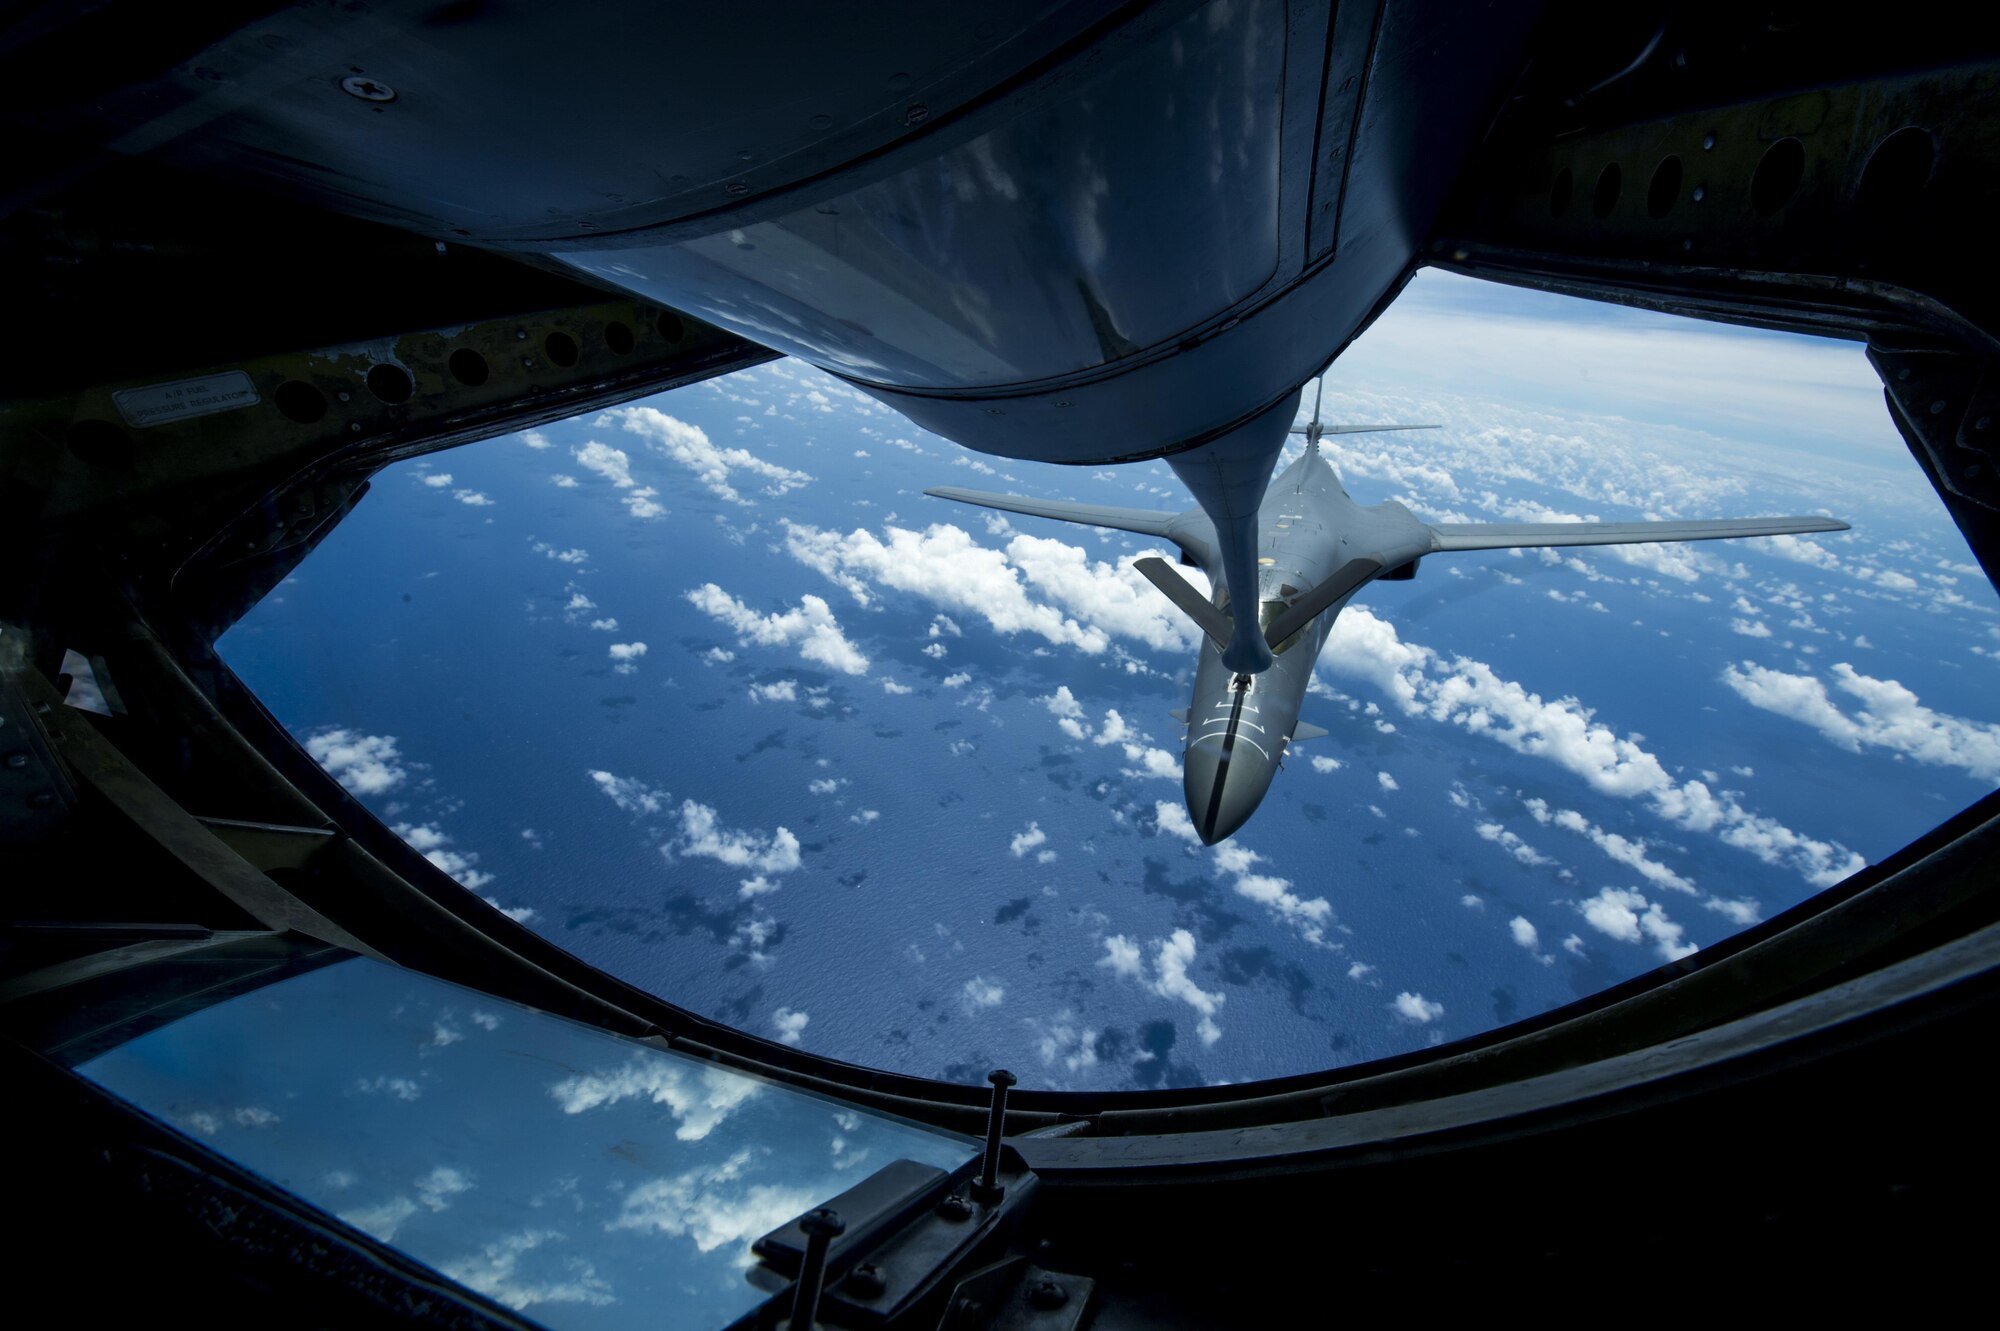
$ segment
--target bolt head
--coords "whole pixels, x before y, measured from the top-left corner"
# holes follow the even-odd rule
[[[829,1208],[822,1207],[808,1213],[799,1221],[801,1230],[810,1237],[834,1237],[844,1233],[846,1226],[838,1213]]]
[[[1018,1078],[1008,1070],[1002,1069],[996,1069],[988,1074],[986,1080],[991,1084],[997,1087],[1012,1087],[1018,1083]]]
[[[748,194],[751,188],[747,183],[740,181],[735,181],[727,184],[726,191],[731,197],[741,197]]]
[[[343,91],[358,99],[370,102],[385,103],[395,100],[397,96],[396,90],[389,85],[363,75],[351,75],[342,79],[340,85]]]
[[[879,1266],[873,1263],[864,1263],[855,1267],[848,1275],[844,1283],[847,1289],[858,1296],[871,1299],[881,1296],[886,1290],[886,1277]]]
[[[943,1220],[954,1222],[962,1222],[970,1219],[973,1214],[973,1205],[963,1194],[953,1193],[940,1200],[935,1209],[936,1213]]]
[[[1068,1302],[1069,1293],[1062,1284],[1049,1277],[1042,1277],[1027,1287],[1026,1297],[1031,1306],[1045,1310],[1059,1308]]]

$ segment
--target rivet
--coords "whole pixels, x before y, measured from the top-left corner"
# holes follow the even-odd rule
[[[734,181],[727,184],[725,192],[734,197],[740,197],[749,193],[750,187],[747,183],[740,181]]]
[[[1976,421],[1973,429],[1982,431],[1986,430],[1991,424],[1991,416],[1981,416]]]
[[[28,758],[26,754],[21,752],[14,752],[7,755],[5,759],[5,764],[9,769],[18,770],[25,768],[28,764]]]
[[[1702,149],[1705,151],[1711,151],[1714,147],[1716,143],[1716,135],[1712,132],[1704,136],[1702,143]]]
[[[926,105],[919,103],[913,103],[906,108],[905,119],[906,126],[914,126],[920,124],[928,118],[929,112]]]
[[[1698,203],[1704,201],[1705,197],[1705,186],[1698,185],[1693,190],[1691,196],[1692,200]]]
[[[809,127],[817,131],[823,131],[830,128],[833,122],[830,116],[823,113],[816,114],[809,119]]]
[[[1929,410],[1932,415],[1940,415],[1945,411],[1947,404],[1945,400],[1940,399],[1933,402],[1930,406]]]

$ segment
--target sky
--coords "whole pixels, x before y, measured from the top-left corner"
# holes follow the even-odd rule
[[[854,1062],[971,1083],[1004,1064],[1031,1085],[1098,1090],[1250,1080],[1353,1063],[1459,1038],[1575,1000],[1752,925],[1899,847],[2000,783],[2000,730],[1987,681],[2000,640],[2000,606],[1890,425],[1860,346],[1680,321],[1425,272],[1326,377],[1329,421],[1437,421],[1440,431],[1332,439],[1325,450],[1358,503],[1400,501],[1425,520],[1532,521],[1830,513],[1854,524],[1846,534],[1708,544],[1430,557],[1413,582],[1371,585],[1336,624],[1304,716],[1332,733],[1298,748],[1255,818],[1228,844],[1200,848],[1181,806],[1179,741],[1197,639],[1131,565],[1160,542],[948,505],[919,492],[947,483],[1172,511],[1189,505],[1164,464],[1066,469],[968,454],[805,365],[786,362],[389,469],[342,528],[221,644],[226,657],[326,767],[440,868],[593,964],[751,1034]]]

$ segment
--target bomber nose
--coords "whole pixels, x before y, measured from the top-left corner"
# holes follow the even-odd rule
[[[1227,744],[1212,738],[1195,743],[1184,755],[1184,791],[1190,818],[1204,845],[1214,845],[1232,835],[1252,816],[1270,785],[1276,768],[1252,743],[1242,739]]]

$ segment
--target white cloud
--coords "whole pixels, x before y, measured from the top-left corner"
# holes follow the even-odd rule
[[[608,653],[612,660],[622,662],[632,661],[643,657],[648,649],[646,644],[641,641],[631,643],[614,643],[609,646]]]
[[[982,976],[976,976],[966,982],[962,992],[962,1000],[967,1010],[971,1011],[998,1006],[1003,1000],[1005,991],[1001,982]]]
[[[1553,956],[1540,950],[1538,931],[1534,925],[1523,916],[1516,915],[1509,922],[1510,934],[1515,942],[1534,956],[1536,960],[1544,965],[1552,965],[1555,960]]]
[[[806,473],[774,464],[740,448],[720,448],[711,441],[704,430],[651,407],[628,407],[605,413],[629,432],[641,437],[651,448],[691,471],[710,493],[730,503],[748,505],[733,483],[738,472],[761,479],[763,493],[777,496],[810,483],[813,478]]]
[[[787,828],[780,826],[771,834],[730,829],[720,826],[714,808],[686,799],[680,809],[681,834],[672,847],[681,854],[714,859],[731,867],[749,869],[765,874],[782,874],[797,869],[802,862],[799,841]]]
[[[550,475],[551,482],[558,488],[578,488],[579,483],[574,476],[559,473]]]
[[[1199,834],[1183,804],[1175,801],[1155,801],[1155,817],[1157,825],[1162,832],[1178,837],[1191,843],[1199,843]]]
[[[615,632],[619,626],[619,621],[614,617],[596,619],[590,622],[589,628],[596,631]]]
[[[401,784],[407,776],[395,737],[366,735],[346,728],[332,728],[306,736],[305,747],[309,755],[350,792],[362,796],[383,794]]]
[[[574,1115],[639,1097],[666,1108],[679,1124],[674,1135],[681,1141],[702,1141],[740,1106],[759,1095],[761,1083],[716,1066],[696,1071],[666,1059],[640,1056],[615,1070],[574,1076],[552,1084],[548,1091],[565,1113]]]
[[[845,636],[825,600],[815,595],[805,595],[797,608],[763,617],[712,582],[686,593],[689,602],[738,633],[740,643],[754,643],[765,646],[798,645],[801,658],[850,675],[867,674],[870,661]]]
[[[469,1175],[456,1168],[440,1165],[414,1182],[414,1187],[419,1201],[429,1210],[437,1212],[447,1209],[453,1198],[472,1189],[474,1185]]]
[[[651,788],[635,778],[619,777],[603,770],[590,770],[588,775],[595,785],[624,812],[656,814],[662,811],[669,796],[667,790]]]
[[[1684,928],[1666,915],[1664,908],[1635,890],[1605,886],[1597,895],[1577,904],[1578,908],[1590,925],[1613,939],[1627,943],[1654,942],[1660,956],[1667,961],[1677,960],[1697,950],[1695,945],[1684,941]]]
[[[885,693],[895,696],[907,695],[915,692],[914,686],[902,684],[892,678],[884,677],[880,682]]]
[[[1310,760],[1312,768],[1316,772],[1324,774],[1339,770],[1343,764],[1338,759],[1324,756],[1313,756]]]
[[[845,778],[824,778],[811,781],[808,787],[809,792],[816,795],[827,795],[835,793],[846,783]]]
[[[445,488],[451,486],[454,477],[449,473],[430,473],[422,476],[422,484],[432,488]]]
[[[493,881],[495,875],[475,868],[480,857],[475,853],[458,851],[447,848],[452,838],[433,825],[398,824],[392,829],[431,863],[465,887],[476,891]]]
[[[753,702],[795,702],[797,698],[796,682],[786,679],[767,684],[750,686],[749,695]]]
[[[560,549],[545,541],[538,541],[531,542],[531,549],[553,560],[571,565],[579,565],[588,561],[589,555],[587,551],[581,548]]]
[[[1231,839],[1214,847],[1211,852],[1217,871],[1232,878],[1233,889],[1238,895],[1262,905],[1295,928],[1308,943],[1319,945],[1324,942],[1324,930],[1333,920],[1331,904],[1324,898],[1303,899],[1292,892],[1290,880],[1252,871],[1263,857]]]
[[[1730,628],[1736,633],[1750,638],[1770,638],[1773,632],[1768,625],[1760,619],[1755,620],[1739,617],[1731,620]]]
[[[773,1014],[773,1024],[777,1031],[779,1042],[789,1046],[796,1046],[800,1044],[803,1033],[810,1020],[809,1016],[805,1011],[782,1007]]]
[[[458,489],[453,491],[453,497],[459,502],[466,505],[476,507],[493,506],[495,501],[482,492],[468,489]]]
[[[1018,859],[1029,851],[1044,845],[1048,839],[1047,834],[1039,828],[1038,823],[1031,821],[1026,830],[1013,836],[1010,842],[1010,850],[1012,855]]]
[[[647,1180],[626,1192],[619,1217],[606,1226],[613,1230],[657,1231],[670,1237],[690,1239],[703,1254],[731,1244],[742,1244],[737,1263],[746,1269],[754,1260],[749,1244],[824,1199],[825,1190],[797,1184],[742,1184],[743,1175],[754,1167],[755,1151],[745,1148],[719,1164],[699,1166],[675,1177]]]
[[[551,446],[548,440],[540,431],[530,430],[521,433],[519,437],[526,446],[536,451],[545,450]]]
[[[1386,771],[1378,771],[1378,782],[1382,790],[1386,792],[1393,792],[1399,790],[1399,786],[1394,777]]]
[[[572,453],[581,466],[610,482],[617,488],[632,488],[637,484],[630,472],[630,457],[625,452],[596,441],[590,441]]]
[[[1139,978],[1143,972],[1143,958],[1139,945],[1121,935],[1104,938],[1107,956],[1099,959],[1098,965],[1110,968],[1115,974],[1128,978]]]
[[[1426,1024],[1441,1018],[1445,1010],[1441,1003],[1426,999],[1420,994],[1404,991],[1399,993],[1391,1005],[1398,1015],[1415,1023]]]
[[[521,1268],[544,1245],[563,1241],[566,1236],[555,1230],[526,1230],[483,1244],[475,1255],[438,1263],[438,1269],[450,1278],[516,1311],[542,1304],[568,1303],[603,1306],[617,1302],[609,1283],[598,1275],[594,1263],[577,1255],[539,1263],[547,1269],[539,1276],[523,1275]]]
[[[1842,710],[1819,678],[1771,670],[1746,661],[1726,668],[1721,678],[1730,688],[1754,706],[1808,725],[1842,748],[1858,753],[1864,747],[1880,747],[1927,764],[1957,768],[1985,783],[2000,782],[2000,726],[1941,713],[1922,705],[1916,694],[1897,681],[1866,676],[1843,662],[1831,669],[1835,685],[1859,704],[1852,713]]]
[[[1804,836],[1769,818],[1749,812],[1730,792],[1714,793],[1701,780],[1677,781],[1656,756],[1631,737],[1620,738],[1574,697],[1547,701],[1481,663],[1460,657],[1448,660],[1427,647],[1402,641],[1393,626],[1364,607],[1351,606],[1337,619],[1325,660],[1329,668],[1376,683],[1406,714],[1452,724],[1526,754],[1548,759],[1580,777],[1602,794],[1646,799],[1656,815],[1686,830],[1708,833],[1769,863],[1788,865],[1815,884],[1825,886],[1860,868],[1865,861],[1841,845]]]
[[[786,522],[786,548],[795,557],[848,591],[861,605],[871,603],[873,585],[913,594],[961,617],[979,617],[1001,634],[1031,633],[1053,644],[1073,646],[1093,655],[1107,650],[1113,637],[1129,637],[1158,648],[1192,648],[1195,632],[1130,564],[1138,555],[1125,556],[1118,565],[1091,561],[1082,547],[1016,534],[1003,551],[981,546],[964,529],[939,523],[919,532],[888,525],[885,539],[861,528],[846,534]]]
[[[970,683],[972,677],[969,672],[959,672],[946,676],[942,681],[943,686],[947,688],[960,688]]]
[[[1479,836],[1500,846],[1520,862],[1531,867],[1546,867],[1556,864],[1555,860],[1541,853],[1526,843],[1517,835],[1494,821],[1476,824],[1475,830]]]

